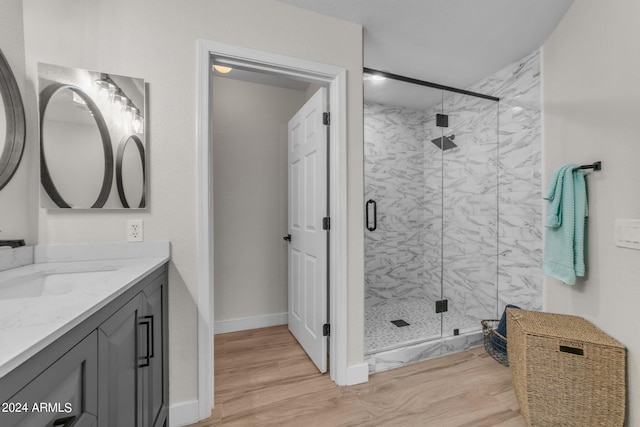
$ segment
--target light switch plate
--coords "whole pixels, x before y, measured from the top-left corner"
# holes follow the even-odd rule
[[[634,249],[640,249],[640,220],[630,219],[615,219],[615,242],[616,246]]]

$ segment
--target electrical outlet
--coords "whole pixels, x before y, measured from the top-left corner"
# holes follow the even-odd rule
[[[139,242],[143,241],[143,220],[127,220],[127,238],[128,242]]]

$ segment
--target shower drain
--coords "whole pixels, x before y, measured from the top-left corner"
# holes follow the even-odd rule
[[[409,326],[410,324],[405,321],[401,319],[399,320],[394,320],[390,322],[394,324],[394,325],[398,327]]]

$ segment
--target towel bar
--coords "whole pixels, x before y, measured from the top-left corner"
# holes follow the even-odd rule
[[[597,161],[592,164],[588,165],[582,165],[573,169],[573,170],[584,169],[592,169],[595,171],[600,171],[602,168],[602,163],[601,161]]]

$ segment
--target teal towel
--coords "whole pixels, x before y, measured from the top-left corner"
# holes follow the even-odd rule
[[[577,276],[584,276],[586,271],[585,258],[585,233],[586,219],[588,215],[587,198],[584,174],[582,170],[576,169],[578,165],[570,164],[556,169],[549,178],[547,197],[545,197],[549,202],[545,224],[546,228],[543,264],[543,273],[569,284],[574,284]]]
[[[568,175],[571,177],[571,173],[567,174],[567,170],[571,170],[574,165],[565,165],[555,170],[549,178],[548,191],[545,199],[550,201],[547,210],[546,227],[557,228],[561,226],[562,222],[562,202],[563,200],[562,195],[565,176]]]

